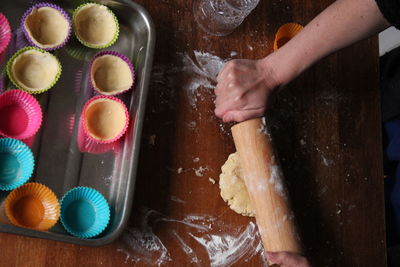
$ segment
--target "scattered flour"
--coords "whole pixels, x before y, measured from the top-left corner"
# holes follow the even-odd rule
[[[258,231],[254,223],[250,222],[246,229],[237,236],[229,235],[228,234],[224,235],[207,234],[200,237],[193,234],[189,233],[191,237],[204,246],[207,251],[210,260],[210,264],[212,267],[223,266],[229,266],[236,262],[241,258],[250,258],[256,254],[260,253],[263,251]]]
[[[281,170],[279,166],[274,164],[273,163],[270,167],[270,177],[267,182],[273,185],[274,185],[275,191],[280,195],[283,197],[286,197],[285,189],[283,183],[283,179]]]
[[[326,158],[322,153],[321,155],[323,164],[327,167],[332,166],[334,163],[334,161]]]
[[[210,169],[206,166],[207,167],[200,166],[199,168],[195,169],[196,168],[192,169],[195,171],[196,176],[200,177],[203,176],[206,171]]]
[[[208,89],[214,89],[217,75],[224,65],[224,60],[216,56],[209,53],[197,51],[195,49],[194,54],[195,58],[193,60],[187,53],[179,54],[182,58],[183,68],[183,72],[188,76],[184,85],[190,103],[195,109],[196,103],[198,97],[202,98],[201,94],[196,90],[201,86]]]
[[[212,90],[208,90],[204,93],[197,90],[201,87],[207,89],[214,89],[216,82],[216,78],[219,72],[223,67],[226,60],[228,59],[223,59],[210,53],[194,50],[193,53],[182,52],[178,52],[177,55],[179,62],[166,65],[162,64],[155,65],[153,68],[152,79],[152,83],[158,96],[157,96],[161,104],[173,110],[176,109],[176,104],[177,94],[179,90],[184,90],[187,96],[189,103],[193,109],[197,109],[197,100],[205,100],[205,98],[212,98],[214,95]]]
[[[213,178],[209,177],[209,181],[213,184],[217,183],[216,182]]]
[[[168,223],[167,234],[175,240],[174,245],[174,251],[178,243],[178,248],[182,250],[191,264],[191,266],[206,266],[208,261],[211,266],[229,266],[240,260],[247,261],[258,255],[266,267],[260,235],[255,224],[251,222],[244,228],[238,229],[218,219],[222,214],[217,216],[193,214],[189,214],[180,219],[170,218],[154,210],[146,208],[141,208],[138,215],[134,217],[139,219],[138,226],[128,226],[122,235],[120,246],[117,251],[126,255],[126,263],[131,262],[137,263],[142,262],[148,265],[153,265],[160,266],[165,264],[174,260],[173,255],[169,251],[169,249],[157,235],[156,228],[163,227]],[[193,239],[204,248],[210,258],[206,262],[198,257],[195,249],[189,245]]]

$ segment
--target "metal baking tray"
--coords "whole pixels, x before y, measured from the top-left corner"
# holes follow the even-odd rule
[[[0,224],[0,231],[9,233],[54,240],[77,244],[98,246],[112,242],[121,234],[128,221],[132,205],[138,161],[141,136],[153,58],[155,41],[155,29],[151,18],[143,7],[129,0],[118,0],[116,1],[94,1],[107,5],[115,12],[120,24],[120,35],[117,42],[106,50],[114,50],[126,55],[132,60],[136,73],[134,89],[118,97],[126,103],[130,113],[130,127],[121,142],[111,147],[100,147],[85,145],[79,146],[78,139],[80,134],[79,119],[84,103],[95,94],[88,84],[88,63],[93,55],[100,50],[84,48],[72,35],[67,45],[53,53],[61,60],[63,71],[60,79],[54,87],[45,93],[35,96],[40,103],[43,111],[44,120],[41,128],[34,138],[25,141],[34,151],[36,167],[31,180],[47,185],[60,198],[69,190],[77,186],[88,186],[94,188],[103,194],[110,204],[111,212],[111,218],[108,227],[100,236],[90,239],[80,239],[67,234],[59,221],[50,231],[44,232],[21,228],[7,224]],[[0,6],[0,11],[9,19],[13,32],[13,37],[7,51],[6,57],[1,63],[0,67],[2,78],[5,83],[5,88],[14,88],[4,73],[6,62],[19,46],[23,45],[22,32],[18,30],[21,16],[33,3],[25,0],[3,0]],[[85,1],[63,1],[50,1],[64,8],[71,15],[73,9]],[[0,205],[9,192],[1,191],[0,196]],[[82,152],[89,151],[94,153]]]

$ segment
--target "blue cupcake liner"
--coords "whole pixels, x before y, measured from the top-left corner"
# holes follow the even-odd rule
[[[32,174],[34,169],[34,158],[32,152],[29,147],[22,142],[16,139],[8,138],[0,139],[0,189],[5,191],[12,190],[22,185],[28,181]]]
[[[71,25],[71,20],[69,16],[66,11],[63,10],[60,6],[50,3],[42,2],[44,3],[39,3],[34,5],[26,11],[22,17],[21,22],[20,28],[22,29],[26,38],[29,42],[32,45],[47,51],[50,51],[58,49],[64,46],[68,41],[70,37],[71,33],[72,26]],[[68,32],[66,37],[62,43],[56,46],[47,48],[40,46],[37,45],[32,39],[27,30],[25,26],[25,21],[27,17],[31,14],[34,9],[38,9],[43,7],[49,7],[54,9],[60,12],[67,21],[69,26],[68,28]]]
[[[60,217],[62,225],[68,233],[79,238],[92,238],[104,231],[108,224],[110,219],[110,208],[106,200],[101,193],[94,189],[87,187],[77,187],[65,193],[60,202],[61,208]]]

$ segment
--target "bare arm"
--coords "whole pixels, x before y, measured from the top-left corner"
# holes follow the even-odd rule
[[[262,116],[266,108],[267,99],[274,88],[289,82],[306,69],[320,59],[344,47],[382,31],[389,25],[379,10],[375,0],[337,0],[315,18],[297,35],[280,49],[261,60],[233,60],[227,63],[217,78],[218,83],[215,92],[217,96],[215,114],[226,122],[231,121],[241,121],[256,117]]]
[[[303,30],[284,46],[274,54],[275,60],[279,60],[275,66],[276,72],[283,76],[278,78],[285,83],[291,80],[310,66],[323,57],[358,41],[369,37],[381,31],[390,26],[379,10],[375,0],[338,0],[331,5],[311,21]]]

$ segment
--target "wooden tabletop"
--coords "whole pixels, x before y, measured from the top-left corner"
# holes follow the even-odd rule
[[[218,180],[221,166],[234,148],[229,128],[213,115],[213,93],[203,76],[193,76],[191,62],[204,67],[200,57],[214,55],[223,60],[231,58],[261,58],[271,53],[274,33],[280,25],[289,22],[297,22],[304,25],[332,2],[331,0],[311,1],[290,0],[263,1],[237,30],[227,37],[214,37],[207,35],[198,28],[192,14],[192,1],[180,0],[140,1],[153,17],[157,30],[157,36],[153,78],[150,88],[135,194],[134,205],[130,225],[118,241],[104,247],[92,248],[0,233],[1,266],[128,266],[136,264],[140,266],[207,266],[211,263],[222,266],[263,266],[259,237],[253,219],[239,215],[230,210],[219,195]],[[308,255],[319,266],[375,266],[386,266],[380,100],[378,77],[378,38],[371,38],[326,58],[307,71],[279,93],[267,117],[288,185],[294,210]]]

